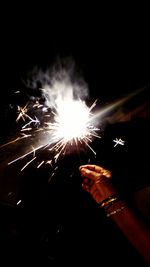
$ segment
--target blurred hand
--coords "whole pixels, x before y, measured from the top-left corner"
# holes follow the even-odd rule
[[[111,172],[99,166],[95,165],[83,165],[79,167],[80,172],[83,179],[83,181],[82,185],[83,189],[90,193],[96,202],[99,203],[110,196],[117,193],[115,188],[113,186],[111,176],[112,178]]]

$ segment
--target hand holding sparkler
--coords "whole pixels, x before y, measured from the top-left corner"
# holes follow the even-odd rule
[[[111,171],[106,170],[103,168],[99,166],[95,165],[84,165],[79,168],[82,178],[83,176],[83,181],[82,186],[85,190],[91,194],[97,203],[99,203],[106,199],[112,195],[113,195],[117,192],[116,191],[111,182],[111,178],[112,176],[110,172]]]
[[[146,266],[150,266],[150,230],[146,226],[134,213],[128,206],[126,202],[118,197],[117,191],[113,185],[110,172],[99,166],[95,165],[84,165],[79,168],[82,178],[83,176],[83,181],[82,185],[85,190],[91,194],[95,201],[99,204],[100,208],[103,208],[105,212],[107,217],[110,217],[119,228],[124,233],[127,238],[143,258],[146,264]]]

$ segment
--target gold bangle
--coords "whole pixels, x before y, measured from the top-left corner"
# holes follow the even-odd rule
[[[115,210],[107,214],[107,217],[109,217],[121,211],[125,208],[125,206],[121,206],[123,207],[118,208]]]
[[[106,199],[105,199],[100,203],[99,204],[101,208],[106,208],[110,206],[116,201],[118,200],[118,196],[112,195],[114,196],[111,196]]]
[[[102,203],[100,207],[106,207],[111,204],[113,204],[113,202],[114,202],[119,199],[116,197],[114,197],[112,198],[107,201]]]

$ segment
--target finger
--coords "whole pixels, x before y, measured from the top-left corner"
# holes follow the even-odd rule
[[[82,176],[90,179],[95,181],[100,178],[101,175],[99,175],[101,174],[94,171],[89,170],[85,168],[82,168],[81,170],[81,174]]]
[[[104,169],[101,167],[97,165],[86,164],[86,165],[79,166],[81,167],[78,169],[86,168],[92,171],[99,172],[103,171]]]
[[[89,186],[83,183],[82,182],[82,187],[85,191],[90,192],[90,190]]]
[[[108,178],[111,178],[112,176],[111,172],[109,170],[105,170],[105,168],[102,172],[102,175]]]
[[[95,165],[87,165],[89,164],[80,166],[79,170],[81,171],[83,168],[90,170],[95,172],[100,173],[108,178],[110,178],[112,176],[110,171],[107,170],[99,166]]]
[[[103,168],[99,166],[90,164],[85,164],[87,165],[81,165],[79,168],[79,169],[86,168],[90,170],[96,171],[100,171],[104,169]]]

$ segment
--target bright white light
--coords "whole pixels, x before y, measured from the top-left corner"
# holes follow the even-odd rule
[[[55,144],[53,148],[55,147],[60,153],[65,149],[66,145],[75,141],[76,145],[79,145],[79,143],[83,143],[85,144],[95,153],[92,149],[88,143],[92,141],[93,137],[99,137],[97,134],[98,129],[94,126],[93,116],[91,113],[92,108],[96,105],[95,101],[92,106],[90,108],[86,105],[84,101],[71,99],[68,98],[64,99],[60,98],[58,102],[57,100],[57,105],[55,106],[54,121],[53,123],[49,122],[45,123],[47,124],[46,130],[47,129],[50,135],[50,141],[49,146],[51,142]]]
[[[57,109],[57,115],[55,116],[56,126],[56,133],[55,131],[56,139],[64,139],[65,143],[73,139],[82,139],[88,134],[87,129],[88,131],[89,117],[89,109],[85,104],[84,102],[72,100],[68,100],[64,101],[61,101]]]

